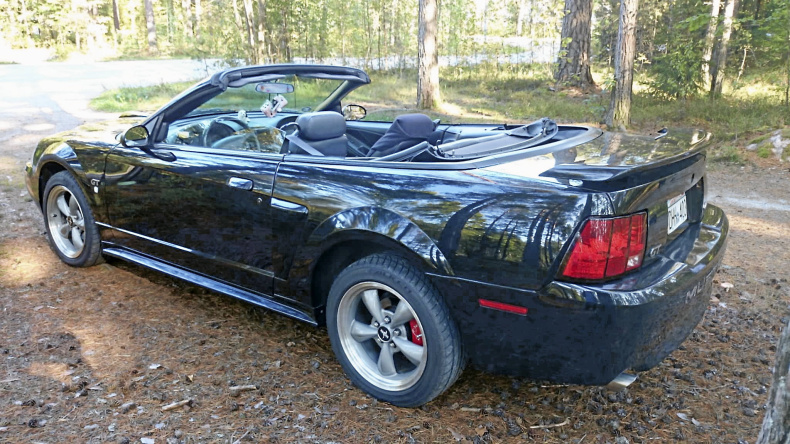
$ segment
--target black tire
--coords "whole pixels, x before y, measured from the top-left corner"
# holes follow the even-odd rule
[[[415,407],[429,402],[449,388],[456,380],[463,369],[464,357],[459,332],[442,297],[422,273],[403,258],[386,254],[376,254],[362,259],[350,265],[338,275],[329,292],[327,304],[327,326],[333,350],[347,375],[355,385],[375,398],[403,407]],[[373,313],[378,313],[379,323]],[[376,298],[380,304],[375,308]]]
[[[80,267],[86,267],[94,265],[101,260],[100,237],[90,206],[75,178],[68,171],[62,171],[52,176],[46,184],[43,196],[42,207],[50,246],[63,262],[71,266]]]

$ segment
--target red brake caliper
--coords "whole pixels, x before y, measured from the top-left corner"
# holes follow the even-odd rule
[[[409,323],[411,335],[411,340],[414,344],[422,346],[423,344],[423,339],[421,330],[416,320],[417,319],[412,319]]]

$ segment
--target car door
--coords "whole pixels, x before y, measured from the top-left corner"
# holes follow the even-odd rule
[[[274,179],[281,155],[274,153],[262,153],[159,143],[152,152],[171,153],[175,159],[157,158],[136,148],[116,147],[108,154],[105,177],[105,196],[110,220],[115,230],[114,242],[121,246],[214,278],[266,295],[272,294],[270,203]]]

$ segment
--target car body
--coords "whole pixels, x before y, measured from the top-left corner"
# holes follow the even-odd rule
[[[546,119],[527,125],[442,124],[417,115],[390,122],[339,119],[341,111],[365,114],[361,106],[342,107],[342,99],[371,80],[361,69],[314,65],[271,65],[224,70],[194,86],[138,124],[133,118],[78,129],[41,140],[27,168],[27,187],[45,215],[51,244],[63,261],[75,266],[91,265],[105,256],[127,260],[316,325],[327,325],[335,352],[354,383],[375,396],[398,405],[412,406],[428,402],[452,384],[467,361],[486,371],[568,383],[606,385],[630,368],[639,371],[654,367],[689,335],[706,311],[713,277],[725,250],[729,222],[720,209],[706,202],[705,151],[711,135],[697,131],[674,131],[650,137],[607,132],[580,125],[557,125]]]

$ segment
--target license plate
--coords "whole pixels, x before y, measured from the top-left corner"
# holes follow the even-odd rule
[[[684,194],[667,201],[668,209],[668,233],[672,233],[674,231],[687,220],[687,206],[686,195]]]

